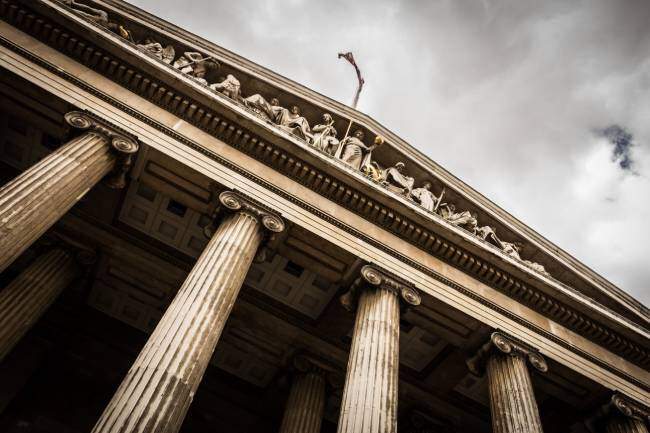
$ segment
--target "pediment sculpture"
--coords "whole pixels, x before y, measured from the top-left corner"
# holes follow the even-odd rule
[[[366,145],[364,130],[358,129],[350,136],[346,133],[344,138],[339,141],[333,117],[328,113],[322,114],[322,122],[311,128],[308,122],[297,105],[293,105],[288,109],[280,105],[278,98],[267,99],[258,93],[243,98],[240,81],[232,74],[228,74],[215,83],[208,83],[208,71],[219,69],[220,63],[211,57],[195,51],[184,51],[182,55],[175,59],[176,52],[181,51],[170,45],[164,47],[152,37],[145,38],[141,43],[134,41],[131,33],[123,25],[110,21],[109,15],[106,11],[86,5],[75,0],[58,0],[63,4],[81,16],[119,35],[127,41],[136,45],[139,50],[166,64],[171,64],[174,68],[227,97],[258,117],[304,141],[317,150],[339,159],[347,165],[390,190],[402,195],[427,211],[436,214],[452,225],[462,228],[474,236],[495,246],[508,255],[520,261],[530,268],[544,275],[549,275],[542,264],[520,258],[522,246],[519,242],[507,242],[499,239],[494,228],[490,226],[479,226],[477,215],[467,210],[458,212],[453,203],[442,203],[445,189],[437,196],[431,191],[431,182],[425,182],[420,188],[414,188],[415,179],[406,172],[404,163],[398,162],[393,167],[383,168],[372,157],[372,152],[384,142],[383,137],[376,135],[371,145]],[[348,132],[353,122],[349,121]]]

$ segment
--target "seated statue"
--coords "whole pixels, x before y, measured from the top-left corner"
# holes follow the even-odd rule
[[[436,212],[441,201],[445,191],[444,188],[439,197],[436,197],[431,191],[431,186],[432,186],[430,182],[425,182],[422,187],[411,190],[411,198],[415,201],[422,207],[426,210],[430,212]]]
[[[220,92],[226,96],[238,102],[243,102],[243,98],[241,96],[241,87],[240,83],[237,78],[230,74],[228,74],[227,77],[221,77],[219,83],[214,83],[209,85],[210,88],[216,91]]]
[[[290,110],[283,107],[279,106],[279,101],[274,97],[271,102],[271,109],[274,115],[273,115],[272,119],[279,127],[281,129],[306,141],[307,141],[311,135],[311,131],[308,122],[304,117],[300,116],[300,108],[294,105]]]
[[[550,277],[550,273],[546,270],[544,266],[538,263],[527,260],[522,261],[532,269],[546,276]]]
[[[312,130],[312,135],[311,142],[312,146],[333,156],[339,144],[339,140],[336,138],[337,132],[334,126],[334,121],[332,117],[328,112],[322,115],[323,123],[314,126]]]
[[[382,184],[392,191],[409,196],[414,184],[414,178],[406,175],[403,172],[406,165],[402,162],[397,162],[394,167],[390,167],[382,171]]]
[[[522,246],[519,242],[510,243],[510,242],[501,241],[501,248],[504,253],[519,260],[521,260],[520,253]]]
[[[377,137],[373,145],[367,147],[363,142],[364,134],[362,130],[356,130],[353,136],[348,136],[341,141],[335,157],[339,158],[348,165],[358,170],[369,165],[371,160],[371,154],[374,149],[383,143],[383,139],[381,137]]]
[[[477,221],[475,215],[472,215],[469,211],[465,211],[457,213],[454,204],[443,204],[439,210],[439,214],[447,221],[453,225],[458,226],[463,226],[471,232],[474,233],[477,226]]]
[[[204,58],[202,54],[197,52],[186,52],[174,62],[171,66],[190,76],[191,76],[204,85],[208,84],[205,78],[208,69],[216,68],[220,66],[216,61],[208,57]]]
[[[173,46],[169,45],[163,48],[160,43],[147,38],[143,44],[137,44],[137,47],[142,51],[162,61],[167,64],[171,64],[175,56],[175,51]]]
[[[271,104],[262,96],[259,94],[255,94],[250,96],[243,99],[244,105],[249,108],[259,117],[267,121],[271,121],[274,115]]]

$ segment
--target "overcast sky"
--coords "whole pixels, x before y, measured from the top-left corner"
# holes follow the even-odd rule
[[[647,305],[650,299],[650,0],[529,1],[517,0],[377,1],[227,0],[129,0],[140,7],[338,101],[350,103],[357,83],[351,66],[335,56],[340,51],[353,51],[367,82],[357,106],[521,220]]]

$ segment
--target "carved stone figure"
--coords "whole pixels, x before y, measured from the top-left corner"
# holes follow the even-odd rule
[[[80,3],[75,0],[58,0],[62,3],[72,9],[78,14],[110,30],[133,43],[134,41],[130,31],[129,31],[121,25],[110,21],[108,14],[106,11],[99,9]]]
[[[344,162],[357,170],[370,165],[371,154],[374,149],[383,143],[383,139],[381,137],[377,137],[374,144],[370,146],[366,146],[363,142],[364,134],[362,130],[356,130],[353,136],[349,136],[343,139],[340,144],[336,156]]]
[[[411,196],[419,205],[425,209],[430,212],[436,212],[444,194],[444,188],[439,197],[436,197],[431,190],[431,186],[432,186],[430,182],[425,182],[422,187],[413,189],[411,192]]]
[[[312,146],[333,156],[339,144],[339,140],[336,138],[337,132],[334,126],[334,121],[332,117],[329,113],[325,113],[322,117],[323,123],[315,125],[312,130]]]
[[[208,58],[204,58],[202,54],[197,52],[186,52],[175,61],[172,66],[184,73],[193,77],[202,84],[206,85],[208,84],[205,77],[209,68],[216,68],[220,65],[215,60]]]
[[[160,43],[150,39],[146,39],[144,44],[137,44],[137,46],[140,50],[145,52],[150,55],[162,61],[167,64],[171,64],[174,59],[175,55],[175,51],[173,45],[169,45],[163,48],[163,47]]]
[[[311,135],[311,130],[307,120],[304,117],[300,116],[300,108],[294,105],[290,110],[283,107],[279,106],[279,101],[274,97],[271,102],[272,110],[274,114],[273,119],[276,124],[282,129],[302,139],[307,141]]]
[[[476,217],[469,212],[470,211],[465,211],[457,213],[454,204],[444,204],[439,210],[439,214],[447,221],[452,224],[458,226],[463,226],[473,233],[477,226],[477,222]]]
[[[248,97],[244,98],[243,102],[245,106],[249,108],[259,117],[267,121],[272,121],[274,116],[274,112],[271,105],[264,97],[259,94],[255,94]]]
[[[522,246],[519,242],[510,243],[510,242],[501,241],[501,248],[504,253],[519,260],[521,260],[520,253]]]
[[[390,167],[382,171],[382,184],[392,191],[409,196],[414,184],[414,178],[404,174],[405,163],[401,162],[397,162],[394,167]]]
[[[538,263],[527,260],[522,261],[532,269],[546,276],[550,276],[550,273],[546,270],[544,266]]]
[[[502,241],[497,237],[495,229],[489,226],[478,227],[475,231],[475,235],[481,239],[489,242],[493,244],[498,247],[501,247]]]
[[[239,80],[229,73],[225,78],[221,77],[220,83],[214,83],[209,85],[210,88],[216,91],[220,92],[226,96],[238,102],[243,102],[243,99],[241,95],[241,86]]]

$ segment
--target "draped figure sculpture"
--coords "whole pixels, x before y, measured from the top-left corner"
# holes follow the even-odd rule
[[[300,109],[295,105],[292,106],[290,110],[280,106],[278,98],[273,98],[271,101],[271,109],[273,113],[272,120],[277,124],[279,128],[306,141],[308,141],[311,134],[311,130],[307,120],[304,117],[300,116]]]
[[[267,121],[273,121],[274,113],[272,109],[272,105],[262,96],[259,94],[255,94],[250,96],[243,99],[243,104],[259,117]]]
[[[197,52],[186,52],[174,62],[172,66],[187,75],[191,76],[204,85],[209,85],[205,77],[209,69],[218,68],[219,64],[214,60],[207,57],[204,58],[202,54]]]
[[[478,223],[475,215],[473,215],[468,211],[456,212],[455,205],[451,204],[444,204],[439,210],[439,214],[447,221],[453,225],[458,226],[462,226],[467,229],[471,232],[474,233]]]
[[[243,98],[241,96],[241,86],[239,80],[231,74],[228,74],[225,78],[220,76],[220,81],[209,85],[210,88],[223,94],[233,100],[239,102],[243,102]]]
[[[366,146],[363,142],[364,134],[362,130],[356,130],[353,136],[348,136],[342,140],[335,156],[353,168],[359,170],[362,168],[370,165],[372,151],[384,142],[382,138],[378,136],[372,146]]]
[[[312,137],[311,142],[312,146],[319,150],[327,153],[333,156],[339,144],[339,140],[336,138],[337,132],[334,126],[334,121],[332,117],[329,113],[325,113],[322,117],[323,123],[315,125],[312,129]]]
[[[436,212],[441,201],[445,191],[444,188],[439,197],[435,196],[431,189],[432,186],[430,182],[425,182],[422,187],[416,188],[411,190],[411,197],[422,207],[426,210],[430,212]]]
[[[163,48],[162,44],[148,38],[146,38],[143,44],[137,44],[138,49],[162,61],[167,64],[171,64],[174,59],[175,55],[175,51],[173,46],[169,45]]]
[[[94,8],[85,4],[77,2],[76,0],[58,0],[63,4],[74,10],[78,14],[108,29],[126,39],[132,42],[135,42],[130,31],[118,24],[110,21],[109,18],[108,13],[102,9]]]
[[[402,162],[397,162],[394,167],[390,167],[382,171],[382,185],[386,186],[391,191],[406,195],[408,197],[410,194],[414,184],[414,178],[406,175],[403,172],[406,165]]]

